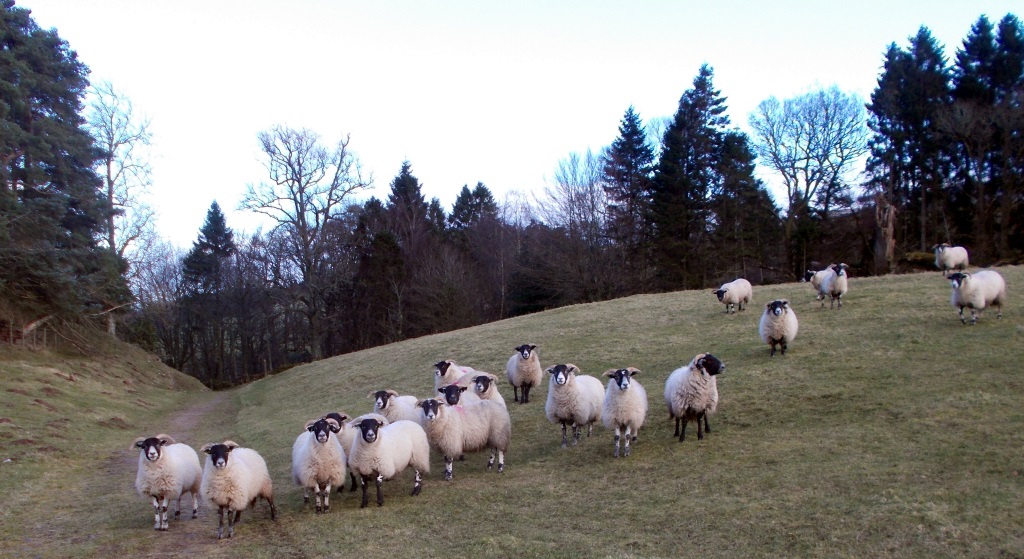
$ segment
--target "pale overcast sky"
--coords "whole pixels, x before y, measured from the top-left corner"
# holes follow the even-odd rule
[[[995,22],[1011,11],[1023,18],[1020,0],[823,2],[819,1],[517,1],[513,2],[393,0],[22,0],[41,28],[55,28],[91,70],[91,81],[109,81],[153,121],[151,202],[157,209],[161,234],[183,248],[195,240],[211,201],[217,200],[235,231],[252,232],[258,221],[236,208],[247,185],[265,180],[256,134],[277,125],[313,129],[331,146],[346,133],[364,168],[375,176],[375,196],[384,197],[403,160],[409,160],[427,198],[437,197],[448,211],[462,186],[484,182],[500,201],[509,191],[532,192],[542,189],[560,160],[572,152],[596,151],[613,142],[624,110],[632,104],[644,120],[672,115],[703,62],[711,65],[734,125],[746,130],[748,114],[769,95],[782,98],[834,83],[867,99],[875,85],[887,44],[903,45],[925,24],[952,56],[980,14]]]

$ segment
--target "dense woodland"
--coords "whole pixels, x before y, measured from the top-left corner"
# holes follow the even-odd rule
[[[714,286],[742,275],[757,284],[795,280],[807,268],[843,260],[859,275],[891,273],[929,264],[931,246],[942,241],[968,246],[974,265],[1021,261],[1024,238],[1024,26],[1011,14],[994,23],[983,15],[970,28],[952,61],[924,26],[904,46],[894,42],[880,55],[884,65],[869,101],[829,86],[787,99],[766,98],[748,118],[748,134],[728,118],[727,96],[715,88],[712,66],[701,66],[672,117],[643,120],[632,106],[625,109],[616,139],[599,153],[572,153],[555,163],[554,179],[534,192],[496,199],[485,184],[465,185],[450,209],[425,198],[411,161],[401,165],[384,200],[362,195],[369,186],[346,135],[333,144],[310,130],[278,126],[259,134],[266,174],[237,205],[268,217],[275,226],[247,237],[237,236],[214,200],[192,247],[183,253],[157,238],[149,224],[154,211],[138,200],[148,180],[148,125],[110,83],[90,84],[88,67],[55,30],[43,30],[12,0],[0,0],[0,325],[0,336],[12,343],[42,327],[61,337],[61,324],[93,323],[153,351],[168,364],[215,386],[230,386],[304,361],[547,309],[637,294]],[[785,196],[773,197],[759,176],[771,177],[785,188]]]

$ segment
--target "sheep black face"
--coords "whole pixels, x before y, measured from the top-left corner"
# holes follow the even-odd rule
[[[570,374],[575,372],[577,370],[575,366],[564,364],[559,364],[547,369],[548,373],[553,375],[556,384],[561,385],[565,385],[569,380]]]
[[[435,377],[441,377],[446,374],[451,364],[449,361],[442,361],[435,364]]]
[[[958,272],[952,274],[947,278],[951,283],[952,287],[955,289],[959,289],[963,285],[965,280],[970,277],[967,273]]]
[[[727,291],[728,290],[722,289],[718,289],[713,292],[717,297],[720,302],[722,301],[724,296]]]
[[[493,380],[490,376],[480,375],[473,379],[474,383],[474,387],[476,392],[481,394],[487,391],[490,385]]]
[[[766,309],[772,314],[776,316],[781,316],[785,311],[788,307],[788,300],[776,300],[766,304]]]
[[[706,354],[697,361],[696,365],[708,374],[713,376],[724,372],[725,366],[723,362],[711,354]]]
[[[433,420],[438,415],[438,408],[441,403],[435,399],[425,399],[417,405],[423,409],[423,415],[429,420]]]
[[[438,392],[444,395],[445,402],[449,405],[453,406],[458,405],[462,394],[467,388],[455,384],[451,384],[438,389]]]
[[[333,419],[339,426],[339,431],[342,424],[350,418],[345,414],[337,412],[331,412],[326,414],[325,414],[324,418],[329,419]]]
[[[804,282],[808,282],[812,279],[816,272],[810,269],[806,270],[802,280]]]
[[[605,374],[610,378],[612,378],[621,391],[629,388],[631,377],[639,372],[639,371],[623,368]]]
[[[844,264],[837,264],[830,267],[835,272],[837,276],[841,276],[845,275],[845,271],[848,266]]]
[[[147,460],[152,462],[158,460],[161,456],[162,451],[161,447],[171,444],[165,439],[155,437],[151,437],[136,442],[135,447],[143,450]]]
[[[514,348],[522,357],[524,360],[528,360],[533,350],[535,350],[537,346],[532,344],[524,344],[520,346],[515,348]]]
[[[205,445],[202,449],[204,452],[210,455],[213,465],[219,469],[226,467],[228,462],[230,452],[238,445],[230,444],[214,444],[210,445]]]
[[[385,390],[378,390],[370,395],[374,398],[377,409],[382,410],[386,409],[389,401],[391,397],[391,393]]]
[[[331,432],[336,433],[341,430],[339,425],[335,420],[324,417],[306,424],[307,431],[312,432],[319,443],[325,443],[329,440]]]
[[[370,418],[366,418],[355,424],[355,427],[358,429],[363,440],[368,443],[373,443],[377,438],[379,429],[384,425],[380,421]]]

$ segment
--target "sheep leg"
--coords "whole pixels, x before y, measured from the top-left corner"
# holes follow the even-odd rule
[[[704,418],[704,429],[705,433],[709,434],[711,431],[708,421],[708,415],[705,411]]]
[[[350,492],[356,491],[357,487],[357,480],[356,475],[350,472]],[[341,492],[344,486],[344,483],[339,488],[339,492]]]
[[[620,432],[620,427],[616,425],[615,432],[613,442],[614,451],[613,452],[613,458],[619,458]]]
[[[228,523],[228,533],[227,537],[230,538],[233,536],[234,524],[238,522],[240,518],[241,511],[233,511],[236,513],[232,516],[232,509],[228,507],[227,511]]]
[[[774,340],[774,339],[770,339],[769,341],[771,348],[770,353],[770,357],[773,357],[776,351],[776,344],[779,343]]]
[[[841,311],[842,305],[842,295],[839,295],[838,300],[838,307]]]
[[[445,473],[444,475],[445,481],[451,481],[453,477],[453,458],[447,455],[444,457],[445,463]]]
[[[169,499],[165,496],[161,499],[160,514],[160,525],[159,530],[164,531],[169,530],[168,515],[168,503]]]
[[[697,415],[697,422],[696,420],[697,426],[698,434],[698,440],[703,440],[704,436],[703,428],[703,424],[702,420],[705,419],[706,415],[703,411]]]
[[[498,451],[498,465],[497,472],[499,473],[503,473],[504,469],[504,455],[503,451],[499,450]]]
[[[377,494],[377,502],[378,506],[383,506],[384,501],[383,498],[382,486],[383,484],[383,476],[380,474],[378,474],[375,481]]]
[[[154,508],[154,530],[160,530],[161,525],[160,504],[158,499],[156,496],[152,496],[152,504]]]
[[[322,492],[319,483],[315,481],[313,489],[315,500],[315,514],[322,514]]]
[[[631,451],[631,429],[629,425],[625,426],[624,456],[626,457],[630,456]],[[633,435],[632,439],[635,440],[635,435]]]
[[[266,497],[270,508],[271,518],[272,521],[276,520],[276,508],[273,500],[273,496],[271,495]]]
[[[360,508],[365,508],[368,503],[368,484],[369,476],[365,475],[361,475],[362,498]]]
[[[331,491],[331,484],[327,483],[322,492],[323,498],[323,511],[324,513],[328,512],[330,507],[329,502],[329,498]]]
[[[577,446],[582,434],[582,428],[578,424],[574,422],[572,426],[573,428],[573,441],[572,445]]]
[[[524,403],[528,403],[529,399],[529,395],[530,389],[532,385],[528,384],[524,384],[522,387],[523,393],[523,398],[521,403],[526,404]]]
[[[422,476],[419,470],[415,470],[415,477],[414,486],[412,491],[411,496],[416,496],[420,494],[422,487]]]
[[[971,310],[971,324],[974,325],[976,324],[978,319],[978,315],[977,311],[973,308]]]
[[[495,459],[495,451],[496,450],[492,449],[488,460],[486,468],[488,470],[492,469]]]
[[[781,355],[785,355],[787,348],[787,343],[784,337],[780,342],[781,350]]]
[[[675,426],[674,437],[679,437],[680,433],[680,420],[679,416],[674,418],[675,422]]]
[[[688,422],[688,418],[684,417],[680,419],[682,419],[682,424],[681,429],[679,435],[679,442],[683,442],[685,439],[685,434]]]
[[[309,501],[309,491],[307,487],[304,487],[303,490],[304,505],[308,505]]]
[[[220,506],[218,509],[218,529],[217,534],[218,540],[223,539],[223,532],[225,520],[225,513],[228,509],[224,506]]]
[[[514,384],[513,386],[514,394],[514,402],[520,402],[519,397],[518,386],[517,388]],[[525,403],[525,386],[524,388],[524,402],[521,403]]]
[[[175,518],[176,520],[180,518],[181,508],[181,500],[184,494],[185,493],[180,493],[176,502],[176,507]]]
[[[561,443],[562,448],[566,448],[567,446],[567,426],[566,422],[563,421],[561,424],[562,436],[562,445]]]
[[[961,304],[959,307],[959,316],[962,323],[962,324],[966,324],[966,319],[964,316],[963,311],[965,307]]]
[[[196,519],[198,515],[199,497],[197,492],[192,492],[192,519]]]

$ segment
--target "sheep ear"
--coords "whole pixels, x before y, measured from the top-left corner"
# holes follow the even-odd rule
[[[200,451],[209,454],[211,453],[211,450],[214,445],[214,443],[205,443],[200,449]]]
[[[344,422],[350,419],[348,415],[343,413],[339,413],[339,426],[341,422]]]
[[[318,421],[316,420],[310,420],[305,423],[304,429],[307,431],[312,432],[313,430],[313,425]]]
[[[460,393],[465,392],[467,389],[467,387],[461,386],[460,388],[459,386],[460,392]]]
[[[546,369],[545,368],[546,373],[550,374],[554,374],[554,368],[553,366]]]
[[[337,421],[332,418],[327,418],[326,421],[329,425],[329,429],[333,432],[336,433],[340,431],[340,426]]]
[[[615,375],[616,369],[609,369],[602,375],[610,378],[613,378]]]
[[[789,301],[784,299],[780,301],[780,302],[784,308],[788,308],[789,306]]]
[[[535,350],[538,346],[534,344],[530,344],[529,347],[531,351]]]
[[[443,386],[442,388],[438,388],[437,391],[439,393],[444,393]]]
[[[371,391],[368,395],[367,397],[374,400],[376,391]]]
[[[240,445],[230,440],[228,440],[221,444],[223,444],[227,447],[229,452],[234,449],[240,447]]]
[[[177,442],[173,438],[168,435],[164,434],[158,434],[157,437],[160,441],[161,446],[165,446],[170,444],[174,444]]]
[[[132,443],[133,448],[139,448],[141,449],[145,447],[144,442],[147,439],[144,437],[139,437],[134,440],[133,445]]]
[[[633,368],[631,368],[629,369],[630,373],[630,377],[635,376],[641,373],[641,371],[637,369]]]
[[[396,390],[390,389],[386,390],[386,391],[389,395],[393,397],[397,397],[399,395]]]

